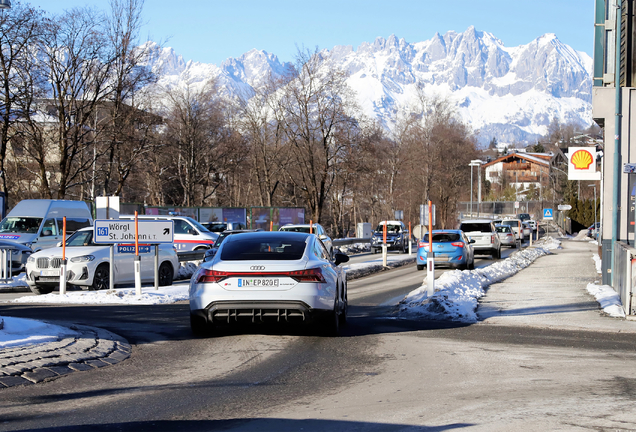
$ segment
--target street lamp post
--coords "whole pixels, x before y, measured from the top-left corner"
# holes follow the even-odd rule
[[[478,183],[479,181],[478,190],[478,216],[479,216],[481,200],[481,173],[480,168],[483,162],[477,159],[471,161],[469,165],[471,168],[471,185],[470,198],[470,202],[471,218],[473,213],[473,168],[474,166],[478,167]]]

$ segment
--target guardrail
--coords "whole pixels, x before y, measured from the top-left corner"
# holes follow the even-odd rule
[[[340,239],[333,239],[331,243],[335,246],[341,246],[354,244],[359,243],[369,243],[371,242],[371,238],[344,238]]]
[[[198,251],[178,252],[178,256],[179,262],[183,262],[201,260],[203,259],[205,254],[205,250],[196,250]]]
[[[0,248],[0,281],[5,282],[11,280],[12,276],[12,252],[14,248],[9,246],[4,247]]]

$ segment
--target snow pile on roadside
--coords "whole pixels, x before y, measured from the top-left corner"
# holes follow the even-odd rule
[[[28,296],[22,297],[12,300],[13,303],[36,303],[59,304],[133,304],[137,305],[164,304],[176,302],[189,299],[188,292],[189,285],[181,285],[161,287],[157,290],[152,287],[142,287],[142,293],[140,297],[136,296],[134,288],[125,288],[102,291],[93,291],[71,292],[61,295],[57,292],[38,296]]]
[[[25,272],[20,274],[12,277],[12,281],[4,282],[0,285],[3,287],[27,287],[28,285],[26,281],[26,276]]]
[[[347,273],[347,280],[351,280],[363,277],[375,273],[379,272],[384,270],[382,255],[378,254],[379,259],[362,263],[343,265],[343,267]],[[395,268],[414,263],[416,259],[416,254],[411,255],[399,255],[387,254],[387,268]]]
[[[596,298],[596,299],[605,313],[612,317],[625,318],[625,313],[619,297],[615,290],[611,286],[605,285],[598,285],[591,283],[587,285],[587,291]]]
[[[63,337],[72,336],[79,336],[78,332],[72,330],[68,328],[50,324],[35,320],[0,316],[0,350],[13,347],[37,344],[56,341]]]
[[[537,242],[542,243],[540,247],[530,248],[513,254],[508,258],[486,267],[475,270],[465,271],[456,270],[443,273],[435,282],[435,292],[429,299],[426,284],[411,292],[400,302],[402,312],[416,315],[431,319],[446,319],[470,323],[477,322],[476,310],[478,299],[485,294],[485,290],[489,285],[510,277],[529,265],[540,256],[550,254],[550,249],[560,248],[560,241],[551,238]]]
[[[594,253],[593,255],[592,253],[592,258],[595,263],[596,270],[598,274],[602,274],[602,262],[598,254],[599,253]]]
[[[345,254],[349,255],[366,252],[370,252],[370,243],[354,243],[356,244],[338,246],[338,247],[334,248]]]
[[[577,235],[569,238],[570,240],[579,241],[588,241],[590,237],[588,237],[588,230],[586,229],[582,229],[584,230],[579,231]]]
[[[198,265],[203,261],[190,261],[186,262],[182,262],[176,277],[177,280],[190,279],[198,267]]]

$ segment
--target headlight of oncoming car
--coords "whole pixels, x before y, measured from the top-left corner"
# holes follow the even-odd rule
[[[92,255],[83,255],[85,256],[80,256],[71,258],[70,261],[75,263],[78,262],[89,262],[94,260],[96,258]]]

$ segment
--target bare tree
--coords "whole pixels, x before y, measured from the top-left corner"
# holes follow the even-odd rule
[[[6,175],[6,160],[8,143],[13,139],[17,131],[16,124],[23,121],[31,108],[31,104],[41,87],[41,83],[33,73],[36,59],[33,54],[33,49],[40,35],[42,16],[40,12],[26,5],[14,2],[12,10],[0,12],[0,177],[2,184],[2,191],[8,196],[9,192]]]
[[[47,123],[32,123],[32,127],[41,128],[51,128],[54,133],[56,167],[55,180],[57,184],[57,197],[61,199],[66,197],[70,189],[82,181],[81,174],[92,167],[93,158],[80,156],[82,152],[93,153],[88,149],[93,143],[93,126],[97,113],[97,108],[109,93],[108,80],[112,63],[108,57],[107,42],[103,35],[103,16],[90,8],[67,11],[62,15],[45,20],[40,54],[41,68],[44,77],[49,84],[47,100],[40,105],[41,112],[56,119],[54,127]]]
[[[223,159],[219,153],[220,149],[220,144],[224,136],[223,119],[220,102],[217,97],[214,82],[210,81],[199,90],[190,85],[183,89],[171,89],[167,93],[165,148],[172,156],[174,168],[174,176],[181,187],[182,197],[181,204],[186,206],[199,205],[211,194],[204,190],[212,185],[213,193],[220,183],[219,178],[214,178],[213,174],[218,171],[218,162]]]
[[[286,78],[286,82],[275,99],[274,109],[279,124],[282,128],[289,146],[292,158],[288,172],[290,179],[305,197],[305,201],[311,210],[312,220],[320,222],[322,218],[322,212],[337,172],[336,166],[342,161],[343,152],[348,142],[338,139],[345,134],[338,132],[357,127],[357,123],[353,115],[356,109],[351,91],[346,83],[347,73],[336,69],[318,53],[299,52],[295,66]]]

